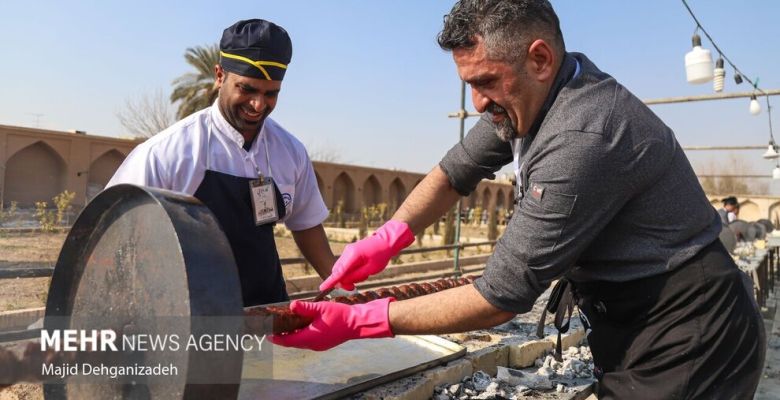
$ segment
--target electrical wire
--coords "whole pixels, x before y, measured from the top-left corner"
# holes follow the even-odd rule
[[[688,4],[686,0],[681,0],[683,4],[693,19],[697,26],[696,31],[701,30],[712,45],[718,52],[721,57],[733,68],[735,72],[739,74],[757,91],[764,95],[765,97],[767,108],[767,113],[769,121],[769,126],[770,138],[774,144],[774,141],[772,128],[771,113],[772,107],[771,107],[768,93],[758,87],[758,77],[755,83],[734,64],[720,48],[719,48],[714,40],[702,25]]]

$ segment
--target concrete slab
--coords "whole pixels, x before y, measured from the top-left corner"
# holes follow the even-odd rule
[[[477,371],[481,370],[493,376],[497,375],[497,367],[501,366],[505,367],[508,366],[509,356],[509,346],[497,345],[475,351],[463,357],[471,362],[473,371]]]

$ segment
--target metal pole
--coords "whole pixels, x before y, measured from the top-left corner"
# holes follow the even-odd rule
[[[760,90],[745,92],[722,93],[718,94],[693,96],[672,97],[653,99],[648,99],[642,100],[644,104],[648,105],[665,104],[701,101],[720,100],[740,98],[749,98],[754,95],[765,95],[768,102],[768,97],[771,96],[780,95],[780,89],[774,89],[770,90]],[[461,118],[461,112],[449,113],[447,117],[454,118]],[[470,112],[465,115],[469,117],[480,116],[480,113],[472,113]]]
[[[772,175],[767,175],[745,174],[737,174],[733,175],[719,174],[700,174],[696,177],[703,178],[772,178]]]
[[[456,207],[455,243],[457,246],[454,252],[454,272],[457,276],[461,274],[461,270],[459,262],[460,250],[461,213],[462,201],[462,197],[459,197]],[[459,115],[460,122],[459,139],[461,142],[464,138],[465,120],[468,116],[465,109],[465,102],[466,86],[464,81],[461,81],[461,101]]]
[[[750,145],[746,146],[683,146],[683,151],[698,151],[700,150],[710,151],[743,150],[766,150],[767,146],[765,145]]]
[[[763,94],[769,97],[769,96],[780,95],[780,89],[774,89],[772,90],[766,90],[743,92],[726,93],[707,95],[694,96],[672,97],[653,99],[647,99],[642,101],[647,105],[664,104],[687,102],[699,101],[718,100],[740,98],[749,98],[754,95]]]

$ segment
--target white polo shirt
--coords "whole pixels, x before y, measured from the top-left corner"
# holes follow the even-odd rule
[[[291,231],[300,231],[321,224],[329,213],[320,194],[312,165],[305,148],[301,142],[270,118],[266,118],[260,133],[253,143],[249,151],[243,149],[244,137],[223,118],[216,101],[212,106],[189,116],[137,146],[124,161],[106,187],[124,183],[167,189],[193,195],[201,183],[207,169],[240,177],[257,178],[259,173],[273,177],[283,197],[287,212],[282,220]]]

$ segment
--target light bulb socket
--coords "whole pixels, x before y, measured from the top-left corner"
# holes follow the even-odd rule
[[[736,84],[738,85],[742,83],[743,81],[742,75],[737,72],[735,72],[734,79]]]
[[[780,155],[780,154],[777,153],[774,141],[770,140],[769,144],[767,147],[767,151],[761,156],[765,159],[777,159]]]
[[[755,94],[751,94],[751,98],[750,96],[751,101],[757,101],[757,98]]]
[[[695,33],[692,38],[692,43],[693,47],[701,46],[701,37],[697,34]]]
[[[719,57],[716,61],[716,68],[724,68],[724,61],[722,57]]]

